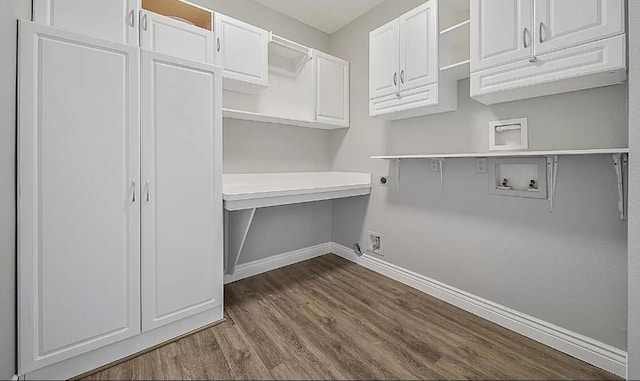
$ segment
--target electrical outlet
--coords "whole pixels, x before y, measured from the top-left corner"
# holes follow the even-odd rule
[[[383,236],[381,234],[373,232],[368,232],[369,238],[369,244],[367,248],[367,251],[380,256],[384,256],[382,241]]]
[[[487,172],[487,159],[485,158],[476,158],[475,171],[478,174],[486,174]]]
[[[384,187],[388,187],[389,185],[389,176],[387,175],[379,175],[378,178],[378,185]]]
[[[439,166],[439,162],[440,161],[431,159],[430,161],[429,159],[429,167],[431,172],[439,172],[440,170]]]

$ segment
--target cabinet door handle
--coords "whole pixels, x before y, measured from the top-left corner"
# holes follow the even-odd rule
[[[545,41],[544,40],[543,33],[545,28],[544,27],[544,23],[542,22],[540,22],[539,31],[539,40],[541,44]]]
[[[217,41],[217,51],[220,52],[221,46],[220,39],[218,36]]]
[[[142,24],[143,30],[145,30],[146,31],[148,26],[147,23],[147,16],[148,15],[144,14],[142,20]]]
[[[149,202],[150,200],[150,183],[148,179],[146,181],[145,187],[146,185],[146,202]]]
[[[401,83],[404,84],[404,70],[402,70],[400,76]]]
[[[523,44],[524,48],[528,48],[527,41],[527,37],[529,33],[529,29],[528,28],[524,28],[523,35]]]
[[[136,182],[135,180],[136,179],[132,180],[132,190],[133,188],[132,202],[135,203],[136,201]]]
[[[397,86],[397,72],[395,72],[393,78],[394,86]]]
[[[131,10],[129,14],[130,24],[131,27],[135,27],[135,15],[134,10]]]

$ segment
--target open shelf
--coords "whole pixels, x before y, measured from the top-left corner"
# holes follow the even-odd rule
[[[470,19],[467,19],[463,21],[450,27],[440,31],[440,35],[444,35],[448,33],[453,33],[456,31],[461,29],[468,28],[470,24]]]
[[[450,158],[465,158],[488,157],[525,157],[548,156],[556,155],[563,156],[576,156],[587,155],[610,154],[629,154],[629,148],[604,148],[601,149],[567,150],[533,151],[513,151],[462,153],[454,153],[402,155],[371,156],[371,159],[382,159],[386,160],[407,159],[427,159]]]
[[[312,50],[307,47],[276,35],[270,32],[269,41],[269,65],[272,70],[276,70],[285,75],[297,76],[303,68],[306,62],[310,60],[312,56]]]
[[[469,63],[470,53],[470,20],[467,19],[441,31],[440,34],[439,48],[441,71],[451,78],[458,80],[470,77],[470,67]]]
[[[344,127],[316,122],[311,120],[306,120],[275,116],[268,115],[255,112],[232,109],[224,108],[223,111],[223,117],[229,119],[245,120],[250,121],[296,126],[330,130],[348,128]]]
[[[470,19],[470,9],[469,0],[447,0],[439,2],[439,23],[440,31],[443,32]]]
[[[180,20],[204,29],[213,30],[212,25],[212,12],[206,9],[190,3],[186,1],[176,0],[142,0],[142,8],[149,11],[165,16]]]
[[[441,68],[440,72],[444,74],[448,77],[457,80],[459,80],[470,77],[470,60],[463,60],[465,61],[458,62]]]

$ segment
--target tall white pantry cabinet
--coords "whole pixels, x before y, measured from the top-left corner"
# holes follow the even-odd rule
[[[222,80],[220,67],[141,49],[131,44],[107,41],[21,20],[19,31],[18,225],[19,373],[29,378],[69,378],[222,319],[223,267],[222,217]]]

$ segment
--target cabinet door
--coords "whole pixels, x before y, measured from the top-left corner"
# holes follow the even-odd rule
[[[214,57],[214,39],[213,32],[172,18],[154,13],[149,11],[143,10],[141,13],[141,34],[140,32],[141,46],[144,49],[149,50],[178,57],[189,60],[208,63],[213,63]]]
[[[58,29],[26,22],[20,22],[18,163],[19,196],[18,200],[19,373],[23,374],[138,334],[140,330],[140,241],[139,173],[140,169],[139,112],[139,49],[71,33]]]
[[[140,7],[140,0],[33,0],[33,9],[34,19],[36,23],[48,25],[89,36],[134,46],[138,46],[138,21],[137,14]]]
[[[371,32],[369,38],[369,76],[370,88],[369,95],[370,99],[374,99],[399,92],[399,20],[396,19]]]
[[[537,55],[556,50],[570,47],[624,33],[624,0],[535,0],[535,7],[535,43]]]
[[[142,285],[143,331],[149,330],[221,305],[222,301],[223,267],[222,214],[222,134],[221,75],[218,68],[147,51],[142,52],[142,138],[143,220]]]
[[[470,5],[471,24],[470,49],[471,72],[476,72],[488,68],[533,57],[534,36],[533,25],[533,0],[471,0]]]
[[[437,1],[429,1],[424,4],[403,15],[399,18],[400,44],[399,49],[400,71],[399,78],[401,91],[409,90],[418,87],[422,87],[437,82],[439,73],[438,60],[438,41],[439,35]]]
[[[314,51],[314,86],[315,92],[314,96],[315,106],[315,121],[347,127],[349,126],[349,62],[318,51]]]
[[[215,13],[215,30],[216,36],[215,51],[215,64],[223,67],[223,76],[228,79],[246,82],[257,85],[268,86],[268,49],[269,37],[267,31],[224,15],[219,13]]]

